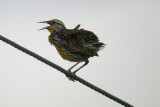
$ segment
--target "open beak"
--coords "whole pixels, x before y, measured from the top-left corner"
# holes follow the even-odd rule
[[[50,28],[50,26],[47,26],[45,27],[38,30],[42,30]]]
[[[48,23],[48,21],[40,21],[42,22],[37,22],[40,23]]]

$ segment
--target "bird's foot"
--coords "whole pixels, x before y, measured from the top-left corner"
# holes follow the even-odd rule
[[[75,74],[74,72],[73,74],[69,68],[68,72],[70,72],[71,76],[72,74],[72,77],[68,76],[67,74],[66,77],[71,81],[75,82],[76,80],[72,78],[73,77],[77,76]]]

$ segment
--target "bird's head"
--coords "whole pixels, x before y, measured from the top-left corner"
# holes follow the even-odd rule
[[[63,22],[57,19],[51,19],[53,20],[38,22],[41,23],[46,23],[50,25],[50,26],[54,26],[55,30],[57,30],[66,29],[66,28]]]

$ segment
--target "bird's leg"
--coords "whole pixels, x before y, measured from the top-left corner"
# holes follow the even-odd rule
[[[89,60],[86,60],[84,64],[72,73],[74,74],[79,70],[85,66],[89,63]]]
[[[73,66],[68,69],[69,73],[70,71],[74,76],[76,75],[72,73],[71,70],[72,69],[81,62],[77,62],[77,63],[73,65]],[[66,75],[68,79],[74,82],[76,81],[72,78]]]
[[[72,66],[67,70],[71,72],[71,68],[72,69],[81,62],[78,62],[74,65]]]
[[[89,63],[89,60],[86,60],[84,64],[72,73],[71,70],[72,69],[81,62],[78,62],[67,70],[70,72],[75,76],[75,73],[79,70],[85,66]],[[69,77],[66,75],[68,79],[74,82],[75,80],[74,79]]]

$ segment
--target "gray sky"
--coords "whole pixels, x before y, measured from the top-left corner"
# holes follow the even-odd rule
[[[0,21],[0,34],[33,51],[66,69],[67,69],[75,63],[63,60],[58,54],[55,48],[49,44],[48,39],[49,31],[39,31],[37,30],[48,25],[44,24],[40,24],[36,22],[54,19],[59,19],[63,21],[68,28],[74,28],[77,24],[81,24],[81,28],[93,31],[99,38],[103,42],[108,45],[103,50],[99,52],[99,57],[90,58],[90,63],[84,68],[77,73],[77,75],[116,96],[137,107],[156,107],[160,106],[160,82],[160,21],[160,0],[106,0],[81,0],[77,1],[71,0],[12,0],[1,0],[0,7],[0,12],[1,16]],[[121,107],[123,106],[88,88],[77,82],[71,82],[61,73],[14,48],[1,41],[0,42],[0,50],[1,48],[0,63],[1,66],[0,71],[0,107],[76,107]]]

